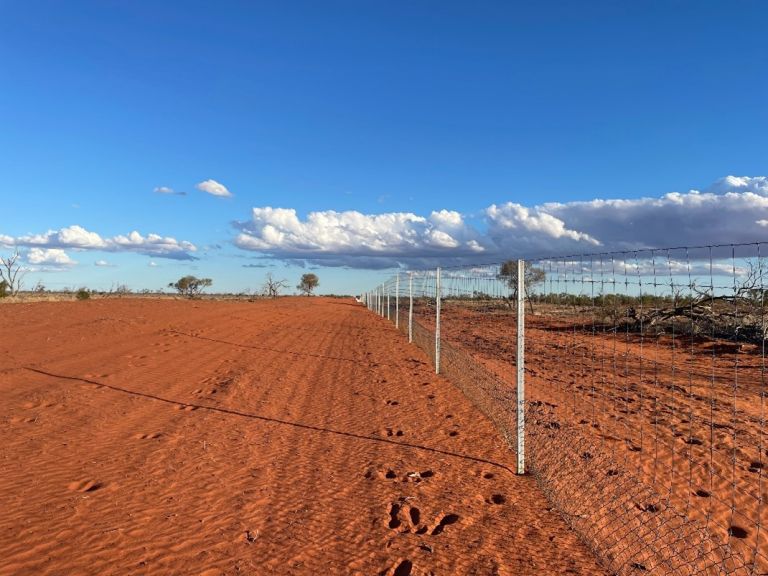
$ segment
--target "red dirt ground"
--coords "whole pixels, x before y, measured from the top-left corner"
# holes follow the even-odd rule
[[[576,429],[592,438],[626,470],[634,473],[658,493],[658,502],[635,502],[637,507],[667,503],[685,516],[695,519],[757,574],[768,573],[765,527],[768,523],[768,483],[765,476],[768,448],[765,399],[768,389],[764,360],[757,346],[665,335],[659,337],[597,330],[589,317],[567,317],[543,306],[526,320],[526,364],[528,400],[539,399],[557,404],[558,428]],[[452,303],[444,308],[441,328],[444,339],[458,345],[513,386],[515,349],[515,318],[506,311],[484,311]],[[430,325],[434,318],[419,309],[418,320]]]
[[[0,353],[0,574],[318,574],[518,574],[605,574],[596,561],[551,508],[531,478],[513,474],[514,459],[492,427],[450,383],[434,374],[425,355],[399,335],[393,326],[350,300],[284,298],[276,301],[240,302],[121,300],[3,305],[3,338]]]

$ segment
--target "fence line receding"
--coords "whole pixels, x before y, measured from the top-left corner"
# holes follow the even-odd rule
[[[768,459],[766,429],[766,293],[768,281],[768,244],[753,244],[602,253],[406,272],[363,295],[368,308],[389,319],[431,358],[440,373],[454,383],[490,419],[537,480],[555,506],[611,571],[620,574],[768,574],[768,554],[765,463]],[[518,427],[517,406],[524,408],[525,418]],[[518,397],[517,387],[525,382],[525,397]]]

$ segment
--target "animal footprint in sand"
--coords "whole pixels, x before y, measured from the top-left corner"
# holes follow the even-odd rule
[[[421,512],[418,508],[407,503],[396,502],[390,504],[388,511],[389,516],[388,525],[389,529],[421,535],[429,533],[434,536],[441,534],[447,526],[458,522],[460,517],[456,514],[439,514],[431,528],[427,524],[422,525],[422,516]]]
[[[14,424],[19,423],[32,423],[36,421],[37,420],[36,416],[35,418],[29,417],[25,418],[19,417],[13,417],[11,418],[10,419],[10,423]]]
[[[438,521],[436,525],[431,530],[430,534],[435,536],[440,534],[444,531],[446,526],[453,524],[459,521],[460,517],[456,514],[442,514],[438,516]]]
[[[406,559],[400,562],[395,566],[391,572],[392,576],[409,576],[412,574],[413,564],[411,561]]]
[[[71,482],[67,487],[70,491],[74,491],[82,493],[89,492],[93,492],[103,487],[104,484],[90,480],[80,480],[82,481]]]
[[[188,412],[197,410],[197,406],[189,405],[178,404],[174,406],[174,410],[181,411],[186,411]]]
[[[391,428],[385,428],[385,430],[386,436],[390,437],[395,436],[400,437],[404,435],[404,432],[401,430],[395,430]]]
[[[401,532],[414,532],[418,534],[426,533],[427,527],[419,527],[421,516],[420,510],[416,506],[411,506],[406,503],[395,502],[390,504],[388,511],[389,516],[388,525],[389,529],[397,530]]]

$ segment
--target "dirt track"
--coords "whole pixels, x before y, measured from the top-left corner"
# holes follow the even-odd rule
[[[604,573],[528,478],[513,475],[513,459],[488,423],[450,383],[434,375],[426,357],[385,322],[351,301],[293,298],[252,303],[125,300],[7,305],[2,308],[4,338],[0,346],[0,510],[0,574],[318,574],[590,574]]]

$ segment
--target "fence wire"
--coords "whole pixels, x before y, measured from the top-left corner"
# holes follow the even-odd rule
[[[532,473],[558,510],[611,571],[620,574],[768,574],[768,561],[765,465],[768,455],[765,431],[766,405],[766,282],[768,243],[583,255],[526,261],[526,457]],[[446,269],[440,272],[440,372],[458,386],[496,426],[514,450],[515,441],[516,262]],[[377,310],[408,336],[411,296],[413,341],[436,360],[437,271],[405,272],[365,296],[370,306],[376,291],[383,306]]]

